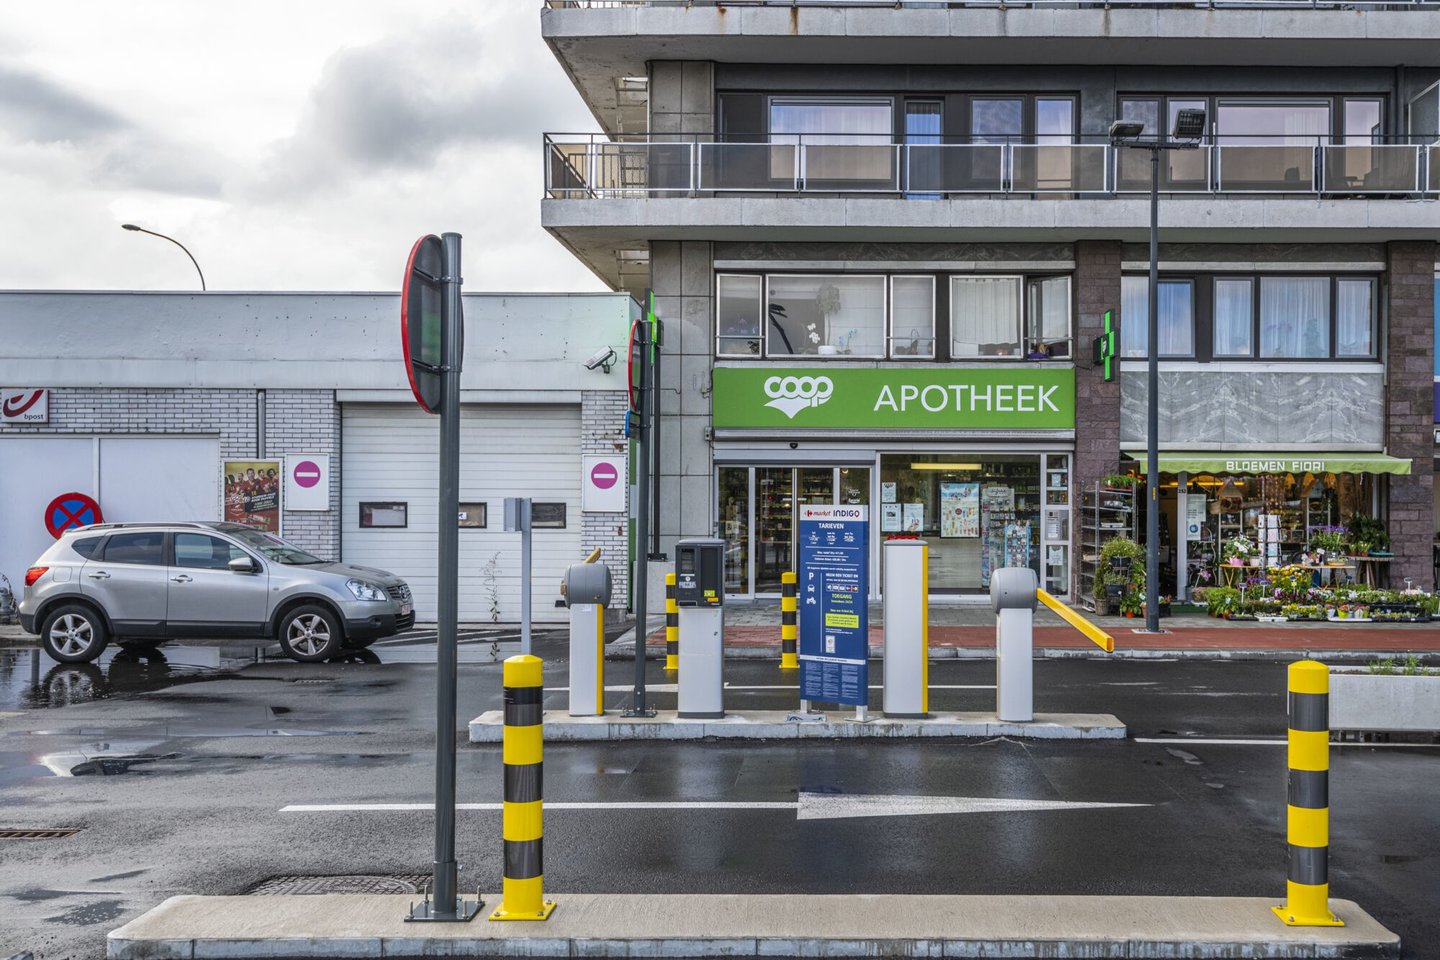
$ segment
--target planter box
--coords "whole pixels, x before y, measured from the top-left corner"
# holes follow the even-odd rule
[[[1332,670],[1330,674],[1329,721],[1331,730],[1391,732],[1440,732],[1440,676],[1381,675],[1366,673],[1339,672]]]

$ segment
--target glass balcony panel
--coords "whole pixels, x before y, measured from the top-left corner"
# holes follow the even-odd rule
[[[1330,146],[1325,148],[1325,188],[1327,192],[1342,193],[1397,193],[1414,192],[1417,188],[1418,149],[1409,145],[1360,145],[1356,146]]]
[[[1315,188],[1315,149],[1309,146],[1259,145],[1227,145],[1218,148],[1220,152],[1219,171],[1219,188],[1221,192],[1313,192]]]
[[[805,144],[802,152],[803,188],[808,191],[899,191],[897,149],[891,144],[878,145],[857,144]]]
[[[998,193],[1004,190],[1002,175],[1004,146],[999,144],[967,144],[945,145],[912,144],[906,148],[907,189],[913,192],[940,194],[951,193]]]
[[[1159,186],[1160,192],[1205,192],[1209,190],[1210,146],[1202,146],[1191,150],[1173,150],[1162,153],[1160,160]],[[1148,151],[1123,147],[1116,149],[1117,161],[1117,191],[1122,192],[1148,192],[1150,188],[1150,155]]]
[[[707,191],[754,191],[758,192],[793,191],[797,189],[797,171],[798,147],[793,144],[699,143],[699,189]]]
[[[1103,145],[1042,145],[1012,145],[1012,189],[1016,192],[1100,192],[1106,189],[1105,171],[1107,147]]]

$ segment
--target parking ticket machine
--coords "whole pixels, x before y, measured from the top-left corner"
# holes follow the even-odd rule
[[[570,670],[569,713],[573,716],[594,716],[604,714],[604,614],[612,595],[612,573],[606,565],[598,563],[584,563],[570,566],[561,582],[565,605],[569,608],[570,632]]]
[[[724,539],[691,538],[678,541],[676,548],[676,595],[680,633],[679,665],[678,713],[681,718],[723,718],[723,667]]]

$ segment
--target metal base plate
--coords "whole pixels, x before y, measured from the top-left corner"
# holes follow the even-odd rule
[[[622,711],[621,716],[628,718],[642,717],[649,718],[653,718],[657,715],[655,708],[648,707],[643,710],[636,710],[632,708],[628,708]]]
[[[1346,925],[1337,915],[1328,912],[1321,917],[1307,918],[1297,917],[1284,906],[1280,906],[1272,906],[1272,910],[1286,926],[1296,927],[1305,926],[1330,927],[1342,927]]]
[[[457,897],[455,913],[451,914],[439,914],[435,912],[436,904],[428,899],[418,906],[412,905],[411,914],[405,918],[405,922],[466,922],[478,915],[484,905],[483,901],[478,899],[472,900]]]
[[[552,901],[543,901],[540,913],[515,913],[507,911],[503,902],[488,918],[492,921],[543,921],[548,919],[556,907],[556,903]]]

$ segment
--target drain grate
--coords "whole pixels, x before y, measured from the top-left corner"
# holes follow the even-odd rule
[[[0,840],[32,840],[55,839],[73,836],[79,832],[79,828],[63,828],[59,829],[0,829]]]
[[[404,874],[398,875],[289,876],[280,876],[267,879],[248,891],[248,895],[308,895],[331,894],[403,894],[418,895],[427,887],[431,877],[425,874]]]

